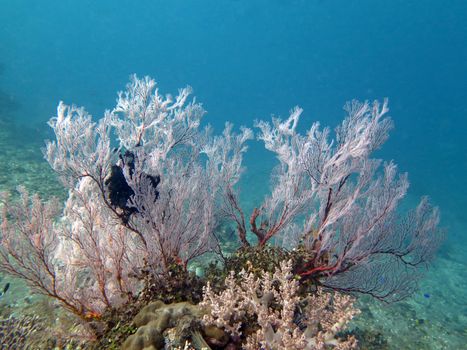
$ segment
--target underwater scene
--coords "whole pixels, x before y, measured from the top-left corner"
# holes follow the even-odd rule
[[[467,349],[467,2],[463,0],[390,1],[368,0],[150,0],[0,1],[0,349],[152,350],[187,349],[307,350],[322,349]]]

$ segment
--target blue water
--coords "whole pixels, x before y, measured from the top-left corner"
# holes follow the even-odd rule
[[[343,117],[342,105],[350,99],[381,99],[389,96],[391,113],[395,126],[390,138],[378,155],[386,159],[394,159],[402,171],[409,171],[411,182],[409,199],[427,194],[441,207],[443,223],[450,235],[440,255],[467,267],[467,221],[467,1],[351,0],[214,0],[126,1],[120,0],[82,1],[62,0],[58,1],[0,0],[0,89],[18,108],[3,112],[12,116],[17,123],[41,128],[54,113],[58,100],[85,106],[96,118],[114,105],[117,91],[123,89],[130,74],[149,75],[157,80],[162,91],[176,93],[178,88],[190,84],[208,112],[205,120],[219,131],[226,120],[250,126],[256,118],[268,119],[272,114],[285,117],[290,108],[298,104],[306,110],[300,124],[304,129],[316,120],[334,127]],[[248,168],[243,185],[255,189],[253,196],[260,198],[267,188],[267,175],[274,160],[254,141],[245,163]],[[467,336],[467,319],[461,318],[459,326]],[[460,286],[454,286],[455,294],[466,297]],[[454,274],[446,262],[445,277]],[[264,156],[264,162],[258,163],[258,155]],[[435,294],[426,303],[437,299]]]

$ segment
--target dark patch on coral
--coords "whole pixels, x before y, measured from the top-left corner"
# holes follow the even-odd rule
[[[128,206],[128,201],[134,194],[133,189],[128,185],[123,172],[124,167],[128,167],[130,175],[133,175],[135,168],[135,154],[132,152],[127,150],[124,154],[119,156],[122,165],[112,165],[109,177],[106,179],[105,184],[107,187],[109,199],[111,204],[114,208],[118,208],[122,210],[120,216],[125,225],[129,220],[131,215],[138,212],[136,208]],[[155,176],[143,173],[141,176],[149,180],[155,191],[155,195],[154,202],[159,198],[159,193],[156,189],[160,182],[160,176]]]
[[[354,335],[358,342],[358,349],[363,350],[386,350],[391,349],[387,341],[384,337],[382,333],[374,331],[361,329],[357,327],[353,330],[344,332],[339,335],[343,338],[349,335]]]
[[[187,301],[196,304],[202,300],[203,288],[205,285],[205,280],[198,277],[193,273],[188,271],[182,266],[174,261],[169,267],[168,273],[156,277],[152,274],[146,271],[144,277],[145,287],[139,296],[139,300],[147,304],[155,300],[160,300],[166,303],[170,303]]]

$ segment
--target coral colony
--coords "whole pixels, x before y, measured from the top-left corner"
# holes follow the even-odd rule
[[[191,88],[181,89],[175,98],[161,95],[153,79],[133,76],[125,92],[119,93],[116,107],[96,122],[81,108],[59,104],[57,115],[48,122],[55,134],[55,140],[47,142],[44,156],[70,194],[63,208],[56,198],[44,201],[20,187],[18,201],[7,194],[2,194],[0,264],[2,271],[25,280],[33,290],[54,299],[65,309],[78,316],[89,334],[113,344],[119,338],[124,349],[203,348],[226,349],[349,349],[358,346],[351,332],[344,333],[348,322],[358,311],[354,306],[354,298],[363,293],[386,302],[404,299],[416,288],[421,269],[434,255],[444,235],[438,228],[438,210],[425,198],[409,213],[400,213],[396,208],[408,189],[407,174],[397,174],[397,165],[370,158],[371,154],[384,143],[392,126],[387,104],[352,101],[345,106],[346,117],[333,133],[315,122],[305,134],[298,133],[297,126],[302,110],[296,107],[286,120],[258,121],[256,137],[277,157],[279,163],[272,176],[271,192],[249,215],[242,209],[236,185],[242,172],[242,157],[255,133],[245,126],[237,134],[228,122],[222,134],[213,136],[209,127],[201,129],[200,123],[205,111],[190,96]],[[231,254],[224,252],[222,233],[229,224],[237,233],[239,249]],[[210,265],[200,277],[189,272],[190,264],[201,256],[222,263]],[[126,333],[118,335],[114,324],[127,323]]]

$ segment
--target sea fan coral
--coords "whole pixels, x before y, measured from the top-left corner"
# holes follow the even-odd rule
[[[204,111],[199,103],[188,100],[192,88],[181,89],[176,97],[161,95],[151,78],[139,79],[134,75],[125,92],[119,94],[116,107],[97,122],[82,108],[59,103],[57,115],[48,122],[55,134],[55,140],[47,142],[44,156],[70,193],[63,210],[56,199],[44,204],[38,196],[30,196],[24,188],[19,189],[21,202],[13,202],[7,194],[0,196],[0,269],[25,280],[36,291],[57,299],[68,309],[85,319],[97,318],[107,309],[119,306],[132,300],[141,288],[141,281],[149,274],[155,279],[166,274],[175,263],[184,269],[191,260],[209,251],[218,250],[218,244],[214,233],[220,214],[216,204],[222,195],[224,183],[234,185],[239,179],[245,142],[252,137],[251,130],[244,128],[236,135],[229,123],[221,136],[212,137],[210,129],[200,130],[200,124]]]
[[[386,99],[383,104],[353,101],[345,105],[346,117],[336,129],[334,140],[328,128],[321,129],[319,123],[314,123],[304,136],[296,130],[303,109],[295,108],[286,120],[273,119],[272,124],[262,121],[256,123],[260,131],[258,138],[263,141],[266,148],[277,156],[279,164],[273,173],[271,194],[267,195],[263,203],[253,210],[250,220],[251,232],[255,234],[260,248],[269,242],[292,248],[305,248],[308,256],[300,268],[300,276],[314,279],[331,288],[368,294],[383,301],[396,301],[406,297],[416,289],[420,268],[430,261],[444,238],[444,232],[438,228],[439,212],[424,196],[416,208],[405,215],[396,210],[400,202],[406,194],[409,185],[407,174],[398,174],[396,165],[392,162],[384,163],[380,160],[370,158],[371,154],[385,142],[392,124],[388,114],[388,104]],[[247,230],[243,214],[234,191],[230,191],[225,211],[234,219],[238,227],[238,235],[245,246],[249,244],[244,235]]]

